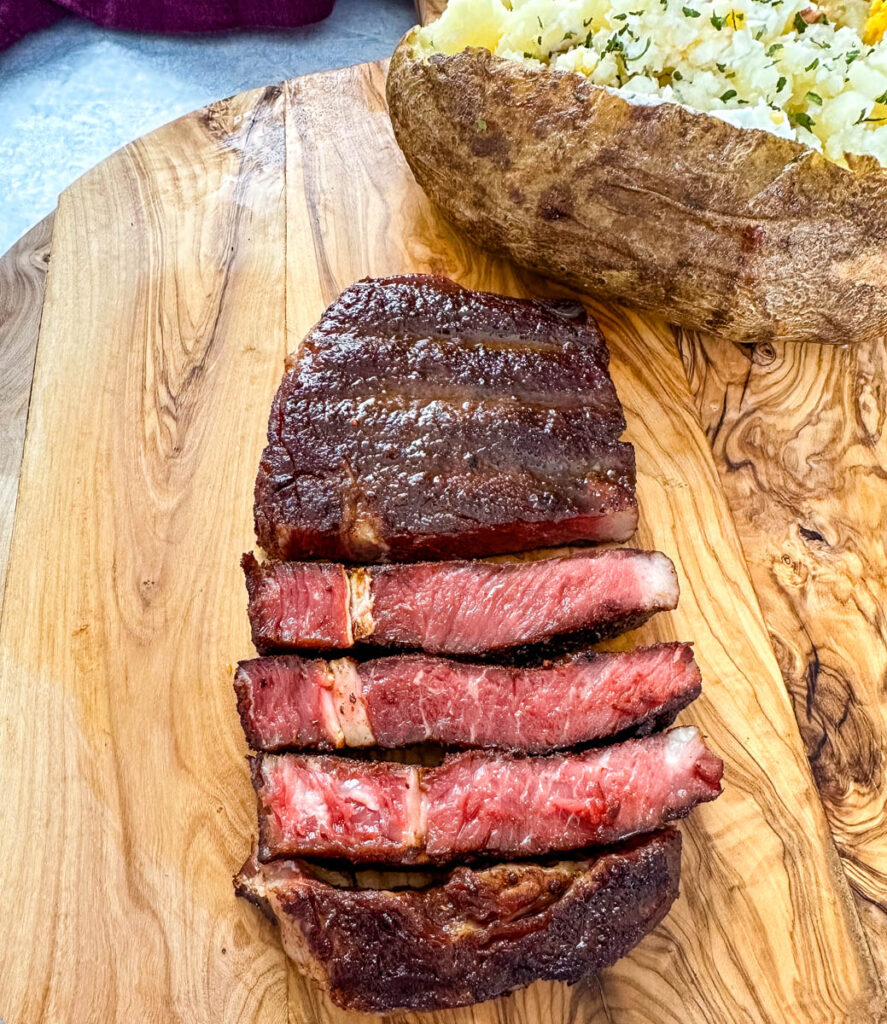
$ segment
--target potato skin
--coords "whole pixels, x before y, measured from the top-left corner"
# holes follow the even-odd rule
[[[671,103],[635,105],[576,74],[536,69],[471,48],[451,57],[435,53],[426,63],[413,58],[414,31],[403,38],[391,61],[387,90],[394,133],[418,182],[448,217],[476,243],[527,267],[603,297],[653,310],[670,322],[744,342],[771,340],[848,343],[887,335],[887,173],[873,158],[857,158],[852,170],[834,164],[804,145],[757,130],[739,129],[716,118]]]

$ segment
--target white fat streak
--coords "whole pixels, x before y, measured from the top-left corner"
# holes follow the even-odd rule
[[[381,812],[381,807],[376,786],[369,780],[355,776],[342,782],[341,788],[350,802],[363,806],[376,813]]]
[[[679,589],[676,571],[674,565],[668,557],[660,552],[653,552],[650,558],[646,559],[638,568],[638,572],[649,589],[649,605],[669,610],[677,606],[676,595]]]
[[[349,747],[359,747],[372,746],[375,742],[375,737],[368,717],[366,704],[363,698],[361,683],[357,663],[352,659],[343,658],[332,661],[329,666],[332,680],[332,702],[337,721],[337,725],[343,736],[344,743]]]
[[[425,844],[428,828],[428,801],[424,796],[421,784],[421,770],[419,766],[411,766],[406,800],[407,818],[409,825],[408,841],[412,847],[420,847]]]
[[[324,792],[315,786],[309,785],[305,780],[299,779],[286,794],[288,803],[299,808],[300,816],[306,820],[313,820],[317,823],[316,827],[320,830],[328,829],[331,825],[331,818],[330,809]]]
[[[348,577],[350,600],[350,623],[352,634],[352,640],[357,640],[370,635],[374,632],[375,626],[373,615],[373,601],[370,575],[365,569],[360,568],[348,571]]]
[[[667,734],[667,741],[665,747],[665,762],[671,767],[682,763],[686,760],[689,746],[694,746],[702,742],[697,727],[688,726],[670,730]]]
[[[340,748],[348,742],[346,733],[343,729],[337,709],[336,679],[335,674],[335,662],[328,666],[320,697],[324,726],[330,740],[336,748]]]

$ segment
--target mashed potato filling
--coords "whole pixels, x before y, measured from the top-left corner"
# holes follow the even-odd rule
[[[870,155],[887,167],[887,43],[881,23],[885,18],[884,0],[875,0],[871,9],[852,0],[812,5],[810,0],[451,0],[441,19],[421,31],[418,45],[426,52],[456,53],[468,46],[482,46],[503,58],[585,75],[596,85],[618,90],[633,102],[673,102],[715,115],[741,127],[763,129],[807,144],[837,163],[846,164],[847,154]]]

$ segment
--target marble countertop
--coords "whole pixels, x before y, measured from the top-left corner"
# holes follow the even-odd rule
[[[160,37],[108,31],[74,19],[66,19],[46,31],[32,35],[0,55],[0,255],[26,231],[55,208],[58,194],[80,175],[123,144],[207,102],[290,77],[390,56],[399,37],[416,21],[412,0],[339,0],[329,20],[294,31],[240,33],[207,37]]]

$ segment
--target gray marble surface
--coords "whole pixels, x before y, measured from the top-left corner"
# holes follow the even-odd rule
[[[242,33],[207,37],[161,37],[112,32],[69,18],[45,31],[32,35],[0,55],[0,254],[55,207],[59,191],[123,144],[207,102],[292,76],[388,57],[400,36],[416,20],[412,0],[339,0],[329,20],[295,31]]]

